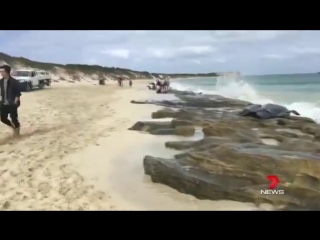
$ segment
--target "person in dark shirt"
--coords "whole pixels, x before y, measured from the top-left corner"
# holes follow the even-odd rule
[[[14,135],[19,135],[20,131],[20,124],[18,118],[18,108],[20,104],[21,89],[20,84],[16,79],[12,78],[10,74],[11,72],[11,67],[7,65],[0,66],[0,72],[3,78],[0,81],[0,89],[1,93],[0,100],[0,114],[1,122],[5,124],[14,130]],[[9,114],[10,115],[11,122],[8,118]]]

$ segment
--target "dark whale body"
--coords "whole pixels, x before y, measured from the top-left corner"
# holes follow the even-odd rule
[[[261,105],[257,104],[253,104],[248,106],[239,113],[240,116],[249,116],[260,119],[282,118],[289,117],[291,112],[292,113],[296,115],[300,115],[297,111],[293,110],[289,110],[285,107],[280,105],[274,104],[269,104]]]

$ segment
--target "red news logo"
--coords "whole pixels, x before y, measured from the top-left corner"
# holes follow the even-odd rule
[[[269,187],[269,189],[275,189],[277,185],[278,185],[280,181],[278,177],[279,176],[274,175],[271,175],[267,176],[268,180],[272,182],[271,183]]]
[[[268,176],[267,177],[267,178],[271,183],[268,190],[261,190],[261,194],[268,195],[282,195],[284,194],[284,190],[279,190],[275,189],[279,183],[280,181],[279,177],[275,175],[270,175]]]

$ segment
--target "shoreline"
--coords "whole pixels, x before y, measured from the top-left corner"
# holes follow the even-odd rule
[[[114,107],[119,109],[118,106],[130,109],[134,108],[134,114],[120,111],[116,114],[122,117],[129,118],[124,124],[125,128],[121,130],[113,132],[108,138],[101,138],[97,146],[88,148],[81,152],[77,153],[71,157],[77,164],[73,166],[87,179],[90,179],[90,183],[97,189],[106,193],[110,193],[110,209],[117,210],[256,210],[260,209],[253,204],[226,200],[213,201],[207,200],[200,200],[190,195],[182,194],[167,186],[151,182],[150,177],[144,174],[142,163],[144,156],[149,154],[169,157],[180,152],[170,149],[165,149],[164,145],[165,141],[194,139],[194,137],[189,138],[183,137],[178,138],[174,136],[154,136],[134,131],[126,130],[138,121],[145,120],[151,120],[151,113],[163,108],[155,105],[141,105],[137,106],[130,104],[130,100],[143,100],[159,98],[168,99],[169,95],[160,95],[156,94],[152,91],[144,90],[144,84],[141,89],[130,89],[120,92],[118,96],[121,100],[115,103]],[[122,139],[120,145],[116,146],[114,144],[118,139]],[[107,153],[107,157],[102,157],[102,150]],[[124,156],[124,148],[126,153]]]
[[[119,101],[112,103],[114,109],[118,109],[115,114],[122,119],[127,119],[122,122],[122,128],[117,131],[112,132],[107,138],[103,137],[98,140],[98,146],[94,146],[88,147],[82,151],[68,156],[69,161],[73,163],[73,168],[79,172],[84,178],[98,190],[108,194],[109,198],[109,204],[105,204],[102,209],[123,210],[255,210],[259,209],[254,204],[223,200],[217,201],[203,200],[199,200],[192,196],[180,193],[170,187],[160,184],[152,183],[149,176],[144,175],[142,162],[145,155],[152,154],[169,157],[179,152],[169,149],[165,149],[164,142],[180,139],[180,140],[191,139],[183,137],[178,138],[174,136],[154,136],[135,131],[126,130],[138,121],[145,120],[151,120],[151,113],[163,108],[162,107],[151,105],[142,105],[136,106],[130,103],[130,100],[146,100],[161,96],[166,99],[168,95],[157,95],[155,92],[142,89],[128,89],[123,91],[118,92]],[[120,106],[128,110],[128,112],[120,111]],[[120,138],[122,143],[115,144]]]
[[[150,119],[151,112],[163,108],[151,105],[144,105],[136,106],[130,103],[131,100],[144,100],[156,97],[163,97],[145,89],[147,79],[134,83],[133,88],[126,87],[120,88],[115,84],[104,86],[96,86],[88,83],[78,84],[53,84],[52,88],[24,93],[22,97],[22,105],[19,112],[22,125],[21,132],[22,136],[18,139],[11,138],[9,129],[0,124],[0,130],[6,134],[0,139],[0,156],[2,160],[0,164],[0,207],[4,210],[200,210],[230,209],[239,210],[243,209],[252,210],[257,208],[251,204],[226,201],[200,201],[189,195],[179,193],[175,190],[160,184],[151,183],[150,179],[144,175],[142,163],[144,155],[155,153],[159,155],[163,153],[171,155],[175,152],[164,149],[165,138],[128,130],[133,124],[142,119]]]

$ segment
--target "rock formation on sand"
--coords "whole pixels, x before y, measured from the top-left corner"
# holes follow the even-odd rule
[[[185,141],[165,142],[166,147],[184,151],[171,159],[149,156],[145,156],[143,163],[145,174],[150,175],[153,182],[165,184],[183,193],[190,194],[200,199],[220,200],[224,199],[245,202],[251,202],[256,204],[267,203],[274,205],[276,209],[291,210],[320,210],[320,126],[311,119],[302,117],[292,117],[263,120],[246,117],[241,117],[237,113],[250,103],[226,98],[216,95],[203,95],[190,92],[174,92],[180,100],[152,101],[132,101],[132,103],[149,104],[154,104],[167,107],[152,114],[152,118],[175,118],[172,122],[154,121],[138,122],[129,129],[148,132],[155,135],[173,134],[178,135],[192,135],[197,127],[202,128],[205,137],[198,141]],[[281,179],[277,189],[284,190],[284,195],[265,195],[260,192],[269,188],[270,183],[267,178],[268,175],[276,175]]]
[[[105,67],[97,65],[71,64],[62,65],[64,64],[47,63],[34,61],[21,57],[13,57],[8,55],[4,53],[0,53],[0,64],[8,64],[14,68],[18,69],[21,68],[31,68],[42,69],[50,72],[53,80],[56,81],[62,80],[69,81],[79,81],[87,79],[93,80],[97,80],[105,79],[114,80],[120,77],[124,78],[137,79],[150,79],[157,78],[161,75],[165,77],[168,76],[172,78],[199,77],[214,77],[218,75],[216,73],[200,74],[173,74],[151,73],[144,71],[136,71],[128,69],[119,68],[111,67]]]

